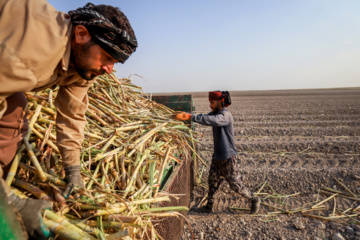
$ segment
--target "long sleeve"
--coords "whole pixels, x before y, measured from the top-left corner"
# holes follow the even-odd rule
[[[83,80],[82,82],[76,82],[69,85],[61,86],[60,87],[57,97],[55,101],[55,105],[57,108],[57,116],[56,120],[57,128],[57,144],[61,153],[65,166],[80,165],[80,151],[84,136],[84,128],[86,124],[85,114],[88,106],[88,98],[87,91],[93,82],[94,81],[87,81]]]
[[[223,160],[227,159],[232,156],[237,155],[235,144],[233,122],[233,118],[231,113],[224,107],[221,111],[215,114],[214,113],[204,114],[192,114],[191,120],[195,122],[199,123],[203,125],[212,126],[213,131],[214,151],[214,160]]]
[[[216,127],[227,126],[229,123],[229,118],[224,112],[220,112],[220,113],[215,115],[211,113],[207,114],[192,114],[191,119],[193,121],[199,123],[203,125]]]

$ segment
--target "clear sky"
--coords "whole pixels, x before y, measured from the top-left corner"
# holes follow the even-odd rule
[[[184,0],[178,1],[164,0],[146,1],[92,0],[93,4],[106,4],[119,7],[128,17],[138,39],[139,47],[125,64],[116,64],[117,77],[129,77],[147,93],[222,90],[241,90],[294,89],[348,87],[360,87],[360,0],[215,0]],[[85,5],[89,1],[77,0],[48,0],[57,10],[66,12]]]

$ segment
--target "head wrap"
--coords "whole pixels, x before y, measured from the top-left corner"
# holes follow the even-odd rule
[[[129,35],[126,31],[121,29],[117,27],[107,18],[95,10],[93,4],[88,3],[84,8],[80,8],[76,10],[69,11],[73,25],[82,25],[86,27],[95,42],[98,44],[117,61],[123,63],[127,60],[132,53],[135,52],[137,46],[137,42],[136,38]]]
[[[211,91],[213,92],[209,92],[209,100],[219,100],[223,99],[223,95],[221,91]]]
[[[209,92],[209,101],[216,100],[221,100],[226,107],[230,106],[231,105],[231,101],[230,94],[228,91],[211,91],[213,92]]]

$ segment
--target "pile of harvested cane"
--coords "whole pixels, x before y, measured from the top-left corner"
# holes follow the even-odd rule
[[[86,114],[88,123],[85,129],[85,137],[81,158],[81,172],[85,188],[72,195],[69,199],[63,199],[62,193],[66,184],[63,180],[64,174],[61,157],[56,146],[55,122],[56,110],[52,104],[57,92],[50,90],[28,94],[29,108],[30,130],[16,156],[6,181],[19,196],[32,197],[54,201],[55,211],[45,211],[44,222],[60,239],[154,239],[159,237],[152,222],[153,218],[171,216],[182,217],[178,212],[188,209],[181,206],[164,208],[157,207],[157,203],[170,200],[170,197],[175,197],[161,191],[164,170],[184,159],[196,158],[195,143],[191,129],[182,123],[172,118],[174,112],[165,106],[149,100],[139,87],[133,85],[129,79],[117,79],[114,74],[99,77],[95,84],[89,89],[89,108]]]

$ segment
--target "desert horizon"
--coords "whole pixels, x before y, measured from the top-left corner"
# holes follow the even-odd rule
[[[229,91],[231,96],[246,96],[267,95],[281,95],[304,94],[327,94],[332,91],[336,91],[338,94],[340,90],[341,91],[349,92],[356,91],[360,90],[360,86],[358,87],[335,88],[325,88],[303,89],[293,89],[265,90],[241,90]],[[206,97],[208,93],[208,91],[192,91],[188,92],[172,92],[150,93],[144,93],[150,96],[158,96],[179,95],[191,95],[194,97],[192,98],[197,98]],[[223,89],[221,90],[225,90],[227,89]]]

